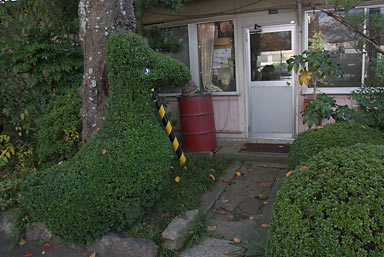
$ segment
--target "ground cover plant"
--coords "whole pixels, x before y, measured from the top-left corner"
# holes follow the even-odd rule
[[[384,218],[383,214],[384,208],[384,192],[383,188],[384,178],[384,145],[370,145],[358,144],[350,147],[337,147],[324,150],[299,166],[294,170],[288,173],[276,198],[272,212],[266,256],[379,256],[383,256],[384,250]]]
[[[341,122],[337,123],[327,124],[326,126],[308,130],[299,134],[292,145],[288,156],[288,160],[290,168],[294,168],[302,162],[307,160],[322,150],[328,148],[338,146],[347,146],[359,143],[374,144],[384,144],[384,135],[382,131],[354,123]]]
[[[22,203],[33,220],[43,222],[50,231],[58,236],[64,241],[77,244],[85,244],[98,238],[111,230],[119,230],[126,226],[133,226],[158,199],[167,182],[167,172],[172,162],[174,154],[167,136],[157,119],[150,96],[150,88],[157,86],[176,85],[183,86],[191,77],[188,69],[180,62],[151,50],[140,36],[127,32],[120,32],[110,37],[107,49],[107,60],[109,75],[110,93],[105,120],[97,135],[93,138],[70,160],[28,177],[22,188]]]
[[[174,165],[169,167],[168,176],[169,174],[167,185],[161,195],[160,199],[146,216],[138,223],[134,227],[124,230],[129,236],[141,238],[147,238],[152,240],[160,246],[159,252],[158,256],[178,256],[176,252],[168,250],[162,247],[162,243],[161,234],[171,221],[175,217],[189,210],[199,208],[200,204],[200,197],[202,193],[206,191],[214,185],[216,180],[219,180],[225,169],[231,162],[228,160],[220,160],[208,157],[196,157],[186,154],[187,161],[184,167],[180,166],[175,158]],[[193,244],[198,242],[200,238],[204,236],[206,231],[206,223],[203,216],[190,233],[185,243],[186,249]]]

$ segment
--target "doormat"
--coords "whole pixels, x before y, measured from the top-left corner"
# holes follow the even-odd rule
[[[261,153],[289,153],[290,149],[290,145],[286,144],[274,144],[256,143],[245,143],[242,147],[239,152],[252,152],[256,153],[260,152]]]

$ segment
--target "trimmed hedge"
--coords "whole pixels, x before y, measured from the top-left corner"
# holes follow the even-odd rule
[[[322,150],[327,148],[339,146],[341,147],[353,145],[358,143],[373,144],[384,144],[384,133],[378,130],[372,128],[368,128],[358,124],[345,122],[328,124],[320,129],[310,129],[302,133],[300,133],[291,146],[290,152],[288,156],[288,162],[291,170],[302,162],[307,160]]]
[[[191,77],[188,69],[180,62],[151,50],[140,36],[126,32],[119,32],[109,39],[107,47],[107,60],[109,75],[110,95],[105,120],[100,131],[70,160],[28,177],[22,188],[22,206],[25,206],[32,219],[43,223],[56,235],[66,242],[78,244],[86,244],[112,230],[118,230],[127,225],[131,226],[141,219],[145,213],[159,197],[167,182],[169,166],[174,157],[168,137],[158,121],[150,95],[150,88],[157,86],[174,85],[183,86]],[[146,69],[150,69],[150,73],[146,75]]]
[[[350,147],[338,147],[325,150],[304,163],[302,167],[298,166],[289,178],[285,179],[274,203],[269,232],[269,240],[265,256],[384,256],[384,246],[384,146],[358,144]]]

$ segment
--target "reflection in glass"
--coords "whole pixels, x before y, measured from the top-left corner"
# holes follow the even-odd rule
[[[236,91],[235,70],[234,36],[234,27],[232,21],[225,21],[221,22],[198,24],[198,40],[200,64],[200,75],[202,88],[206,91],[212,92],[229,91]]]
[[[357,35],[356,35],[344,26],[325,14],[320,12],[308,13],[308,29],[309,33],[308,38],[312,38],[315,32],[322,32],[324,35],[324,39],[327,43],[325,49],[329,51],[333,62],[340,64],[344,73],[343,77],[329,78],[325,78],[318,82],[318,86],[323,87],[358,87],[361,85],[362,67],[362,56],[361,52],[358,48],[360,47]],[[359,15],[363,14],[363,9],[358,9],[350,11],[350,15]]]
[[[250,35],[251,81],[272,81],[287,80],[292,78],[292,74],[288,70],[288,66],[285,62],[292,56],[291,31],[284,31],[282,32],[273,32],[267,33],[251,32]]]

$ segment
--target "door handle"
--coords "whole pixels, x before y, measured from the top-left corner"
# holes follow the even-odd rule
[[[287,81],[286,84],[288,86],[292,85],[291,84],[291,82]]]

